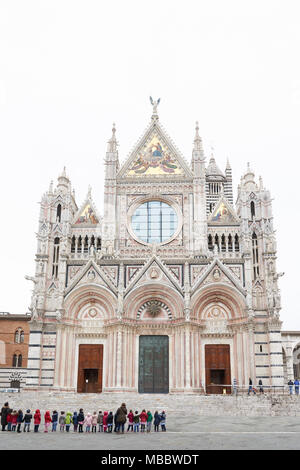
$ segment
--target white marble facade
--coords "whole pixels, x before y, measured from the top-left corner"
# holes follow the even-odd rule
[[[74,391],[78,386],[79,344],[103,345],[102,391],[137,391],[139,379],[139,340],[142,335],[168,336],[168,392],[203,392],[207,385],[205,346],[222,344],[230,346],[230,381],[236,378],[239,384],[247,384],[250,376],[255,383],[262,377],[264,385],[282,385],[284,380],[281,343],[280,298],[276,265],[276,244],[270,192],[263,186],[261,178],[257,182],[249,164],[238,186],[236,205],[233,204],[232,174],[230,164],[221,172],[212,154],[207,164],[197,124],[191,159],[185,159],[161,126],[157,112],[158,102],[154,102],[153,113],[149,124],[127,160],[120,165],[115,126],[105,155],[104,214],[99,214],[89,188],[85,201],[78,207],[65,168],[54,188],[52,184],[42,197],[37,238],[36,269],[31,307],[32,316],[26,388],[36,389],[40,387]]]

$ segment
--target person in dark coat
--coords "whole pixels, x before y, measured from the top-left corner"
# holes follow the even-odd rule
[[[78,424],[78,415],[76,411],[75,411],[72,418],[73,426],[73,431],[76,432],[77,432]]]
[[[160,416],[157,410],[154,415],[154,431],[157,432],[159,431],[160,417]]]
[[[162,431],[166,431],[166,415],[165,411],[162,411],[160,414],[160,421],[161,429]]]
[[[52,432],[56,432],[57,425],[58,421],[58,413],[55,409],[52,413]]]
[[[81,433],[83,432],[84,413],[82,408],[81,410],[80,408],[78,415],[78,432]]]
[[[23,421],[24,423],[24,428],[23,430],[25,433],[27,428],[27,432],[30,432],[30,425],[32,418],[32,414],[30,413],[30,409],[28,409],[25,414],[24,417]]]
[[[5,431],[5,427],[7,426],[7,417],[10,412],[11,414],[11,409],[9,408],[9,404],[7,401],[2,408],[1,411],[1,421],[2,431]]]
[[[18,411],[17,420],[17,432],[20,433],[21,431],[21,423],[23,422],[24,418],[23,419],[23,414],[22,410],[20,410]]]
[[[112,411],[110,411],[107,418],[107,425],[108,427],[107,432],[111,433],[112,431],[113,424],[114,420],[114,417]]]
[[[116,432],[119,433],[121,428],[121,432],[124,433],[124,430],[126,421],[127,411],[126,404],[124,403],[123,402],[120,408],[118,408],[116,415],[117,428]]]
[[[259,379],[258,386],[259,384],[259,389],[260,393],[264,393],[263,384],[261,379]]]
[[[288,382],[288,383],[290,394],[291,396],[293,393],[293,388],[294,382],[290,379]]]

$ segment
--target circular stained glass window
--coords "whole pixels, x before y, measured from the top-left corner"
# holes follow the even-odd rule
[[[141,240],[147,243],[156,244],[164,242],[170,239],[174,234],[177,228],[178,222],[177,214],[173,207],[161,201],[149,201],[140,205],[135,211],[132,216],[131,223],[134,234]]]

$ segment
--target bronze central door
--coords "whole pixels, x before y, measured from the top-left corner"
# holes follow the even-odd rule
[[[169,393],[169,336],[144,335],[146,336],[140,336],[139,341],[139,384],[138,389],[139,393]]]
[[[227,394],[231,392],[231,384],[230,361],[230,346],[225,344],[213,344],[211,345],[205,345],[205,361],[206,383],[206,393],[211,394],[222,394],[225,388]]]
[[[77,392],[82,393],[101,393],[102,391],[103,360],[103,345],[95,344],[80,344],[79,347],[78,374]]]

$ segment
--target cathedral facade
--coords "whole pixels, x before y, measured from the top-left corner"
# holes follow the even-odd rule
[[[276,266],[276,246],[270,193],[248,167],[238,186],[236,204],[233,200],[232,171],[228,162],[224,171],[219,170],[213,155],[206,161],[197,124],[190,163],[185,159],[160,124],[156,102],[152,102],[153,112],[149,125],[126,161],[120,166],[115,127],[105,155],[104,214],[99,214],[90,189],[84,202],[78,207],[69,179],[64,169],[54,189],[52,184],[42,197],[37,238],[36,269],[33,284],[26,388],[85,392],[196,393],[219,393],[230,392],[234,378],[240,386],[247,386],[250,377],[255,384],[260,378],[265,386],[282,385],[284,380],[281,339],[280,296]]]

